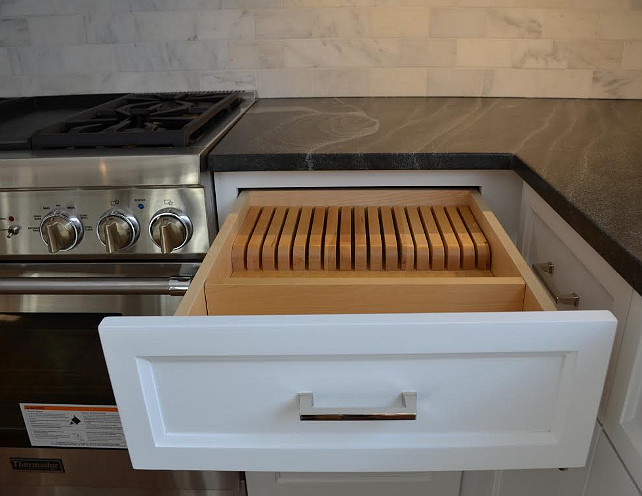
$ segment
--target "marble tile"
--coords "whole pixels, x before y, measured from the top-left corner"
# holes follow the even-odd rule
[[[224,67],[226,60],[225,42],[206,42],[196,41],[194,42],[153,42],[116,45],[116,62],[119,71],[129,72],[144,71],[142,72],[175,70],[182,71],[194,70],[199,71],[213,70]]]
[[[300,97],[313,96],[315,83],[314,72],[310,70],[284,69],[257,70],[257,83],[258,95],[263,98],[282,97]]]
[[[0,16],[18,16],[51,15],[55,13],[49,0],[2,0],[0,3]]]
[[[85,16],[85,24],[88,43],[114,43],[133,42],[138,41],[138,31],[132,15],[128,14],[119,14],[102,13],[98,14],[90,14]]]
[[[364,36],[366,29],[366,24],[362,12],[358,9],[274,9],[258,10],[254,12],[257,39],[345,38],[352,38]]]
[[[198,39],[205,40],[232,39],[254,39],[254,19],[251,11],[243,10],[220,10],[216,11],[199,12],[198,17]]]
[[[458,9],[436,8],[431,10],[430,21],[430,36],[435,37],[458,38],[470,38],[483,37],[487,35],[487,11],[483,9]]]
[[[25,19],[0,19],[0,46],[13,46],[26,45],[30,43],[30,39],[27,20]]]
[[[42,94],[47,95],[82,94],[90,92],[92,87],[91,75],[85,74],[60,74],[58,75],[44,75],[40,77],[40,89]]]
[[[82,15],[74,15],[72,16],[58,16],[32,17],[28,19],[28,26],[32,44],[82,44],[86,43],[86,38],[84,20]],[[43,91],[50,86],[41,84]],[[76,78],[77,82],[80,79]]]
[[[277,8],[281,7],[281,0],[224,0],[224,7],[227,8],[241,9],[258,8]]]
[[[283,57],[283,43],[279,41],[264,40],[260,42],[246,41],[233,41],[227,43],[227,67],[234,69],[279,68],[284,66]]]
[[[616,69],[620,67],[622,62],[624,47],[624,42],[616,41],[562,40],[553,42],[561,56],[561,57],[567,61],[567,67],[573,69],[589,68],[598,69]]]
[[[39,81],[37,78],[30,76],[0,76],[0,97],[9,97],[32,96],[42,94],[40,87]]]
[[[530,9],[490,9],[488,17],[488,36],[492,38],[541,38],[543,33],[544,15],[543,11]]]
[[[182,12],[144,12],[133,14],[133,19],[138,41],[189,41],[197,39],[197,20],[198,14],[194,11],[186,11]]]
[[[426,94],[427,82],[427,68],[374,68],[370,70],[370,96],[423,96]]]
[[[315,81],[314,90],[314,96],[336,96],[340,97],[349,96],[361,96],[370,94],[370,73],[368,69],[361,69],[348,68],[344,69],[316,69],[312,72]]]
[[[482,84],[484,71],[480,69],[440,68],[427,68],[427,85],[426,96],[481,96],[482,90]]]
[[[625,42],[623,55],[621,67],[624,69],[642,69],[642,42]]]
[[[568,63],[565,57],[563,57],[556,43],[552,40],[530,39],[532,40],[517,40],[511,41],[511,65],[515,68],[554,68],[563,69],[568,67]]]
[[[169,71],[167,72],[150,72],[144,73],[147,87],[147,91],[154,92],[194,91],[200,91],[199,74],[196,72],[187,72]]]
[[[0,75],[6,76],[12,74],[8,54],[6,48],[0,48]]]
[[[400,41],[401,61],[401,65],[408,66],[430,67],[431,66],[451,66],[455,64],[456,44],[456,40],[440,39],[405,39]]]
[[[593,73],[589,70],[524,69],[510,69],[500,68],[486,70],[484,74],[483,89],[483,96],[512,97],[547,97],[570,98],[587,98],[590,93]]]
[[[374,37],[392,37],[405,38],[428,37],[430,28],[429,17],[429,9],[389,7],[370,9],[368,17],[368,35]]]
[[[105,15],[112,14],[119,12],[128,12],[129,8],[119,4],[118,0],[50,0],[52,11],[57,15],[72,15],[79,14],[88,15],[101,14]],[[126,2],[120,2],[124,4]]]
[[[602,11],[600,14],[599,29],[599,37],[605,39],[613,39],[635,41],[642,41],[642,11]]]
[[[612,71],[595,71],[593,75],[590,97],[594,98],[639,98],[642,93],[642,71],[626,70],[616,70]]]
[[[222,71],[218,72],[204,73],[200,75],[200,89],[204,91],[225,90],[256,90],[256,73],[253,71]]]
[[[542,35],[545,38],[574,39],[590,40],[598,37],[598,28],[600,17],[599,11],[591,10],[550,9],[542,11],[543,23],[543,28]]]
[[[97,72],[92,75],[92,91],[98,93],[140,92],[148,91],[147,84],[147,77],[145,72],[117,72],[103,73]]]
[[[399,40],[391,39],[336,40],[310,39],[312,40],[287,40],[283,41],[284,67],[307,67],[311,68],[328,67],[373,67],[398,65],[400,60],[400,47]]]
[[[84,73],[104,72],[108,73],[117,71],[116,56],[116,50],[114,44],[96,44],[92,45],[68,46],[61,47],[62,52],[63,66],[66,72],[75,73]]]
[[[471,39],[457,39],[456,65],[462,67],[511,67],[511,45],[509,41],[505,40]]]
[[[7,53],[12,74],[16,76],[54,75],[62,73],[66,71],[63,61],[62,46],[50,45],[35,45],[37,46],[19,47],[7,47]]]

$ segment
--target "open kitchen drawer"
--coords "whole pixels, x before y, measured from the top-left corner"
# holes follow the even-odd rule
[[[558,312],[491,212],[483,205],[477,192],[446,190],[245,191],[221,230],[174,317],[117,317],[104,319],[99,330],[132,461],[136,468],[269,471],[421,471],[564,467],[585,465],[616,324],[612,314],[602,311]]]

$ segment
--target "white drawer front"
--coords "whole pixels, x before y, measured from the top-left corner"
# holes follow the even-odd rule
[[[461,472],[359,473],[296,473],[246,472],[246,479],[249,496],[375,496],[396,496],[401,494],[405,496],[459,496]]]
[[[308,316],[123,318],[105,319],[99,329],[132,460],[135,468],[274,471],[403,471],[530,468],[579,466],[585,463],[616,322],[609,312],[523,312],[515,313],[351,315]],[[417,394],[416,420],[300,421],[298,394],[313,393],[316,407],[333,409],[360,408],[367,412],[401,408],[401,392],[413,392]]]

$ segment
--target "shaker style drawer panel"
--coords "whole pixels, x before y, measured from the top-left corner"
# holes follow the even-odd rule
[[[264,471],[277,472],[374,472],[445,471],[582,466],[586,460],[616,323],[610,312],[558,312],[477,192],[446,190],[245,191],[220,231],[174,318],[106,318],[100,326],[101,339],[134,467],[138,468]],[[285,234],[284,251],[281,259],[278,245]],[[285,230],[291,211],[297,220]]]

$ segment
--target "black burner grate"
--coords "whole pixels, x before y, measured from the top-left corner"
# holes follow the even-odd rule
[[[187,147],[196,140],[204,126],[220,115],[236,107],[241,101],[241,92],[198,92],[188,93],[130,94],[113,100],[74,115],[66,120],[36,131],[31,138],[31,148],[102,147],[164,146]]]

